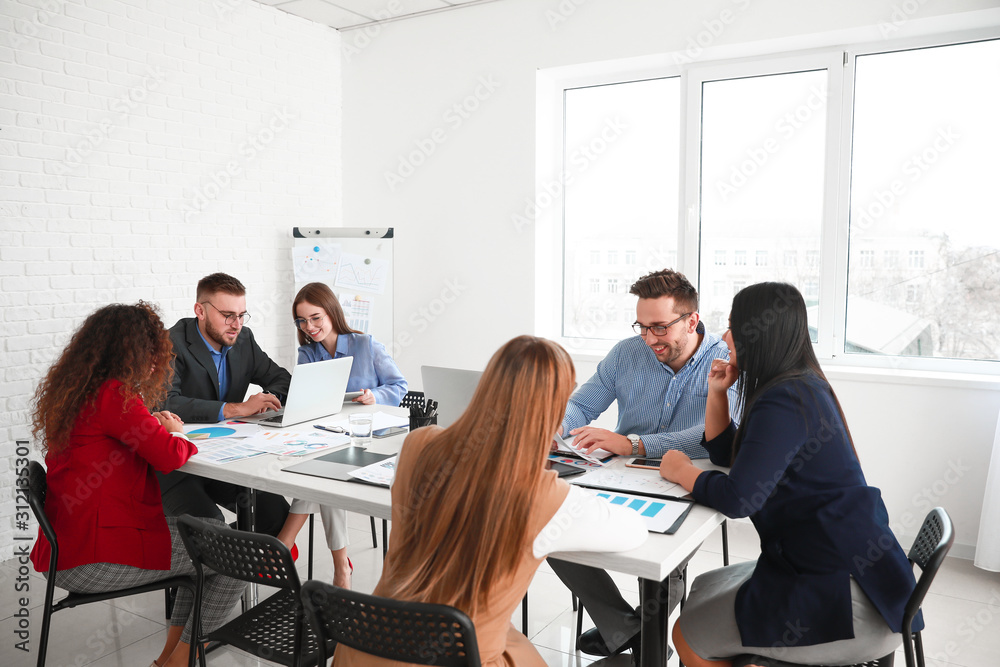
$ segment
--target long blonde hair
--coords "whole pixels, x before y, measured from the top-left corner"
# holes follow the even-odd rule
[[[385,565],[383,584],[389,597],[454,605],[472,616],[485,602],[490,589],[510,576],[532,537],[528,530],[552,437],[562,420],[576,378],[569,354],[560,345],[542,338],[521,335],[504,344],[491,358],[466,411],[453,425],[430,440],[413,464],[408,497],[400,499],[402,517],[393,530],[393,557]]]

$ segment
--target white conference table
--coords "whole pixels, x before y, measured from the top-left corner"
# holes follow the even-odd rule
[[[632,575],[640,578],[642,665],[660,667],[665,664],[669,601],[660,583],[690,557],[724,520],[724,516],[708,507],[695,505],[675,535],[651,534],[643,545],[630,551],[613,553],[577,552],[560,552],[552,555],[560,559]],[[286,466],[336,450],[328,449],[306,457],[280,457],[269,454],[221,465],[189,460],[180,470],[184,472],[239,485],[247,488],[329,505],[353,512],[385,519],[391,519],[391,498],[389,489],[366,484],[346,482],[283,471]],[[343,420],[353,412],[378,411],[407,415],[408,409],[383,406],[346,405],[339,414],[282,429],[314,433],[313,424],[329,424]],[[367,450],[376,453],[397,453],[406,437],[402,434],[382,439],[373,439]],[[617,460],[610,465],[623,465],[624,460]],[[705,460],[702,467],[715,468]]]

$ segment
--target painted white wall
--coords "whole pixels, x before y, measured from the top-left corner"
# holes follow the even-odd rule
[[[395,357],[417,389],[421,364],[481,368],[500,344],[516,334],[535,332],[534,230],[517,228],[510,219],[534,197],[537,69],[681,51],[709,34],[712,47],[798,37],[798,49],[811,45],[811,34],[860,29],[868,40],[901,36],[918,21],[934,18],[946,27],[952,14],[997,7],[995,0],[959,0],[943,3],[849,0],[842,2],[787,0],[684,2],[680,0],[507,0],[390,24],[369,32],[344,32],[344,225],[390,225],[396,228]],[[905,542],[919,528],[902,520],[924,506],[918,495],[944,476],[951,462],[968,467],[959,483],[950,485],[940,500],[956,520],[959,546],[953,553],[969,557],[976,536],[989,449],[1000,403],[1000,382],[949,385],[919,377],[897,377],[884,373],[860,380],[846,370],[834,376],[871,483],[882,486],[890,513]],[[581,360],[581,381],[593,371],[593,360]],[[732,12],[733,20],[721,23],[722,11]]]
[[[288,309],[292,298],[291,227],[302,224],[335,225],[340,222],[340,36],[336,31],[253,2],[186,0],[153,1],[9,0],[0,9],[0,317],[0,561],[11,557],[14,537],[35,534],[15,526],[15,439],[28,436],[28,398],[74,328],[94,309],[111,302],[143,299],[159,303],[167,326],[192,313],[196,280],[215,271],[229,272],[246,283],[251,326],[264,349],[283,365],[293,364],[294,340]]]

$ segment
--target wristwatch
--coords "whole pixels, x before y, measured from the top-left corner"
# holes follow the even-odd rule
[[[639,453],[640,436],[635,434],[629,434],[626,436],[632,444],[632,456],[637,456]]]

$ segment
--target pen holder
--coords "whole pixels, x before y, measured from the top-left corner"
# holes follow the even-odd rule
[[[425,426],[437,424],[437,416],[436,414],[430,417],[420,417],[410,416],[409,421],[409,428],[411,432],[416,429]]]

